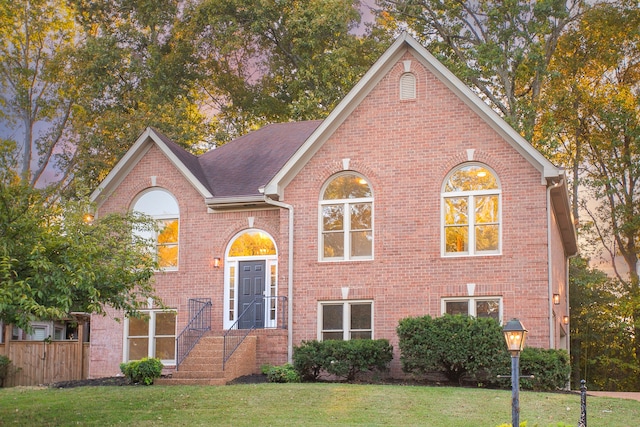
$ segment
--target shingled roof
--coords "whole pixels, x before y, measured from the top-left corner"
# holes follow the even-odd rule
[[[264,202],[264,197],[259,190],[273,177],[304,143],[304,142],[323,121],[314,121],[292,122],[266,125],[260,129],[229,142],[198,157],[190,153],[156,129],[147,128],[128,152],[118,163],[92,195],[92,200],[100,203],[136,164],[144,154],[149,146],[155,144],[193,185],[205,199],[208,206],[214,208],[228,207],[240,204]]]
[[[249,196],[261,196],[259,189],[272,179],[275,175],[320,124],[320,120],[313,121],[291,122],[267,125],[258,130],[245,135],[222,146],[206,153],[199,157],[199,162],[214,199]]]

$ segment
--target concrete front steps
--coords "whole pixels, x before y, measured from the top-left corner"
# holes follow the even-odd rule
[[[223,385],[236,378],[254,373],[256,369],[256,359],[257,337],[250,335],[246,337],[227,362],[223,368],[223,356],[224,340],[223,336],[204,335],[181,364],[178,370],[167,376],[156,379],[153,384],[166,385]]]

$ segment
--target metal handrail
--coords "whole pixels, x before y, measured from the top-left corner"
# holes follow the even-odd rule
[[[176,339],[176,346],[177,350],[176,359],[176,370],[178,370],[180,364],[185,360],[189,353],[195,346],[206,332],[211,330],[211,308],[212,306],[211,299],[189,299],[189,312],[191,319],[185,329],[180,333]]]
[[[223,340],[223,371],[226,363],[252,330],[256,329],[256,321],[251,322],[251,328],[239,329],[240,322],[244,321],[252,313],[255,321],[255,308],[259,302],[269,301],[269,305],[264,307],[270,315],[273,309],[274,314],[273,319],[270,318],[263,327],[266,328],[279,328],[286,329],[285,304],[288,298],[284,296],[278,296],[266,297],[260,296],[255,298],[253,302],[245,308],[231,327],[224,333]],[[278,311],[283,314],[279,322],[276,314]]]

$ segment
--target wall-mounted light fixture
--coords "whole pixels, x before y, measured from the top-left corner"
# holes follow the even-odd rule
[[[220,268],[221,262],[221,258],[219,257],[215,257],[214,260],[213,267],[217,269]]]
[[[88,212],[83,215],[83,222],[90,225],[93,223],[94,219],[94,215],[91,213]]]
[[[563,316],[563,323],[564,325],[568,325],[569,323],[569,316]]]
[[[553,302],[555,305],[559,305],[560,303],[560,294],[553,294]]]

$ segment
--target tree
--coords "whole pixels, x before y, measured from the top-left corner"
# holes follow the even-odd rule
[[[576,258],[571,261],[570,272],[571,339],[572,386],[578,388],[582,378],[590,384],[590,388],[606,390],[637,390],[640,386],[640,365],[634,360],[633,317],[628,305],[620,296],[625,294],[624,285],[617,280],[611,278],[602,272],[589,267],[588,259]]]
[[[180,1],[135,1],[131,0],[101,1],[73,0],[77,19],[85,37],[83,43],[72,55],[73,64],[72,73],[77,84],[84,89],[74,111],[73,126],[77,150],[76,177],[81,178],[85,187],[94,189],[147,126],[154,126],[186,148],[196,153],[213,145],[209,133],[209,120],[201,110],[199,94],[195,91],[196,74],[192,47],[179,32],[182,18]]]
[[[33,186],[43,184],[46,169],[57,162],[58,153],[70,151],[65,139],[76,94],[74,87],[63,76],[68,70],[68,64],[65,60],[66,49],[74,45],[76,36],[72,12],[66,5],[54,0],[28,0],[22,1],[0,0],[0,118],[16,143],[14,156],[20,159],[18,169],[24,180]]]
[[[581,168],[574,171],[574,186],[580,185],[585,196],[580,200],[581,214],[587,218],[582,223],[582,233],[591,248],[598,246],[604,249],[610,259],[617,279],[621,284],[621,296],[626,303],[633,319],[636,361],[640,361],[640,283],[638,274],[640,249],[640,96],[638,83],[640,75],[640,12],[635,5],[624,2],[600,4],[588,9],[575,28],[568,32],[560,41],[559,53],[552,66],[553,72],[545,98],[549,106],[549,114],[545,119],[546,131],[550,133],[556,131],[555,146],[560,147],[564,156]],[[552,134],[547,141],[555,141]]]
[[[567,26],[579,14],[582,4],[581,0],[496,1],[492,0],[467,1],[461,0],[379,0],[387,24],[393,32],[400,28],[406,28],[416,34],[429,49],[460,78],[472,87],[517,130],[530,141],[532,134],[537,112],[540,107],[539,98],[547,68],[555,52],[557,41]]]
[[[315,0],[304,2],[291,0],[279,1],[261,0],[252,2],[250,8],[244,0],[202,0],[187,10],[183,36],[193,41],[193,51],[197,52],[200,74],[199,80],[211,110],[216,113],[217,139],[221,141],[243,134],[255,127],[274,121],[301,120],[324,118],[366,71],[383,50],[384,44],[378,36],[356,34],[355,30],[360,23],[359,0]]]
[[[104,313],[106,305],[123,310],[128,315],[138,315],[140,307],[146,307],[148,298],[155,299],[151,279],[155,270],[155,264],[148,251],[149,243],[132,231],[154,226],[148,219],[131,214],[106,216],[89,223],[83,218],[89,206],[85,201],[77,202],[55,198],[53,203],[47,190],[34,188],[6,166],[7,155],[3,157],[0,184],[0,320],[7,324],[13,324],[24,329],[29,329],[30,321],[37,319],[62,319],[72,312]]]

